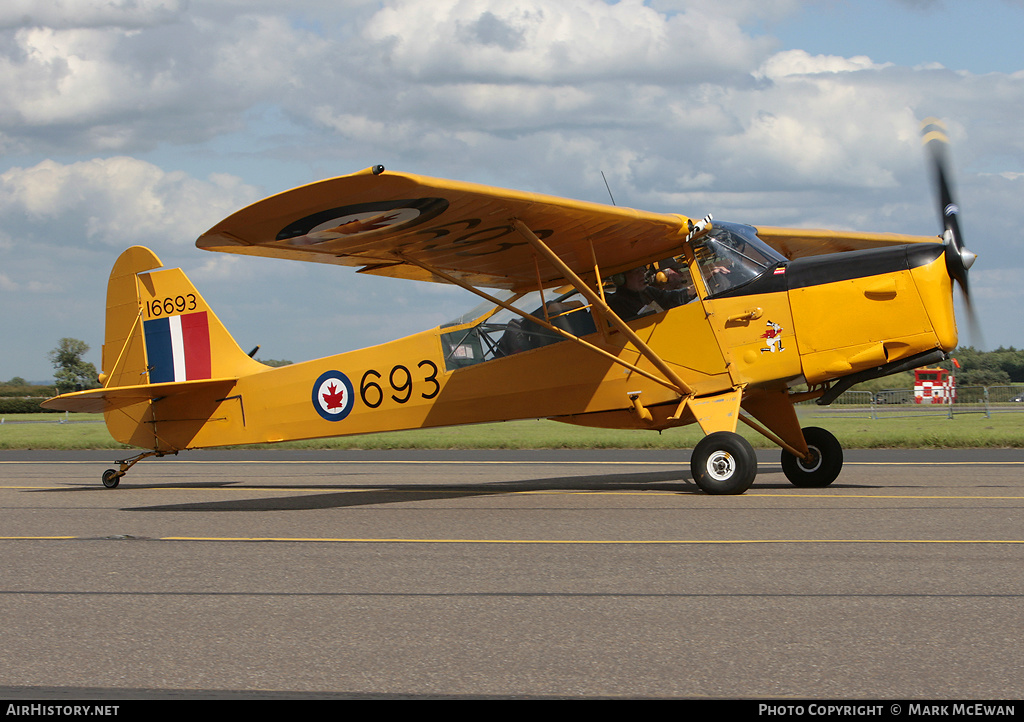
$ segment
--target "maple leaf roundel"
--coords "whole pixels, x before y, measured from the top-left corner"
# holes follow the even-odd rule
[[[335,370],[323,373],[314,383],[312,391],[312,399],[313,407],[321,417],[329,421],[340,421],[348,416],[354,406],[354,393],[352,384],[346,375]]]
[[[275,240],[298,246],[315,245],[329,241],[359,237],[363,240],[370,237],[393,234],[405,231],[436,217],[447,209],[450,203],[444,198],[427,197],[354,204],[320,211],[297,220],[284,227],[277,235]]]

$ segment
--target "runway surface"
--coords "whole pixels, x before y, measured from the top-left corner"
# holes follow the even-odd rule
[[[1024,482],[1024,451],[849,451],[842,476],[828,489],[796,489],[782,475],[776,453],[759,453],[759,477],[748,494],[736,497],[704,496],[689,479],[686,451],[496,452],[197,452],[139,463],[114,491],[102,488],[99,476],[118,452],[0,452],[0,616],[0,697],[97,699],[259,696],[413,697],[422,696],[881,699],[1018,699],[1024,696]]]

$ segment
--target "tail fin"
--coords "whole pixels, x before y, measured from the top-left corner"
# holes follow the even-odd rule
[[[194,286],[180,269],[155,270],[163,266],[158,257],[147,248],[136,246],[125,251],[116,261],[110,276],[107,293],[106,332],[103,354],[101,381],[106,389],[125,386],[239,377],[264,368],[245,354],[218,319]]]
[[[42,405],[53,409],[104,413],[107,426],[114,439],[125,444],[167,452],[199,445],[199,436],[212,423],[217,433],[207,435],[211,445],[245,442],[245,422],[239,395],[231,393],[240,377],[268,369],[243,352],[183,272],[178,268],[159,270],[163,264],[151,250],[138,246],[127,249],[116,261],[108,283],[106,321],[101,380],[103,388],[67,394],[48,400]]]

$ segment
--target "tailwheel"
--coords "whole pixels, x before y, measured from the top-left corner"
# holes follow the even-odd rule
[[[734,495],[743,494],[753,483],[757,470],[757,462],[755,453],[749,442],[737,433],[720,431],[708,435],[696,444],[690,459],[691,472],[693,479],[699,488],[708,494],[719,495]]]
[[[140,453],[130,458],[116,461],[119,465],[119,470],[107,469],[101,476],[104,487],[111,489],[116,488],[119,484],[122,477],[126,475],[127,471],[137,463],[142,460],[153,456],[160,458],[169,454],[178,454],[177,450],[171,451],[154,450]]]
[[[116,488],[119,484],[122,473],[114,469],[108,469],[102,473],[102,480],[103,486],[109,489]]]
[[[843,454],[841,445],[834,435],[824,429],[817,427],[806,427],[802,431],[810,453],[807,459],[801,459],[786,450],[782,450],[781,463],[784,473],[792,484],[798,487],[825,487],[832,483],[840,473],[843,463]]]

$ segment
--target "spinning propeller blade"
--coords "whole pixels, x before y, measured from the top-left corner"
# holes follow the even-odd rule
[[[968,272],[978,256],[966,248],[958,222],[959,208],[953,197],[950,180],[948,153],[949,141],[944,123],[937,118],[929,118],[922,122],[923,143],[930,155],[936,187],[938,194],[940,219],[944,229],[942,236],[945,247],[945,257],[947,270],[951,278],[960,286],[968,316],[969,329],[971,337],[980,340],[980,329],[970,297]]]

